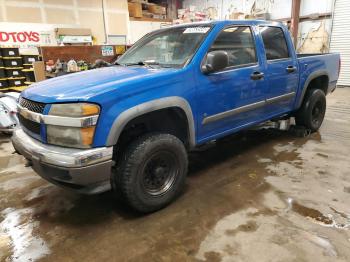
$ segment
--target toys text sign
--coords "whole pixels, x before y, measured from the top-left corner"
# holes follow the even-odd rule
[[[40,34],[37,32],[30,31],[12,32],[8,32],[0,31],[0,43],[7,43],[11,42],[15,43],[20,42],[20,43],[29,42],[34,42],[36,43],[40,41]]]

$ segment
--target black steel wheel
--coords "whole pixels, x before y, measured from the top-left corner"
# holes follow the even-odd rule
[[[147,134],[134,141],[125,151],[117,164],[117,170],[112,176],[112,186],[114,191],[117,196],[121,196],[124,201],[134,209],[140,212],[146,213],[155,211],[167,205],[175,199],[183,189],[187,172],[187,167],[188,163],[186,150],[183,143],[175,136],[168,134]]]
[[[298,125],[302,125],[314,132],[318,130],[322,124],[325,115],[326,109],[326,99],[325,95],[323,91],[319,89],[310,89],[307,93],[304,99],[303,103],[301,107],[298,111],[296,117],[296,121]]]
[[[178,161],[176,157],[172,152],[164,151],[160,151],[153,153],[146,162],[141,170],[142,174],[142,184],[145,191],[151,195],[157,196],[166,193],[172,186],[179,171],[179,165]]]

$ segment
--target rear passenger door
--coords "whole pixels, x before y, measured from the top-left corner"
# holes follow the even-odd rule
[[[266,99],[267,103],[265,108],[268,115],[277,115],[289,111],[292,107],[299,82],[298,65],[297,61],[292,43],[287,41],[285,35],[289,31],[284,31],[281,27],[275,26],[260,26],[260,32],[265,49],[266,61],[266,78],[268,85],[268,90]]]

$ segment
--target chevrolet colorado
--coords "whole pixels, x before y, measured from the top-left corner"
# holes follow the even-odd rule
[[[188,166],[187,152],[203,144],[272,119],[294,116],[298,125],[302,125],[314,132],[321,126],[326,111],[326,95],[335,90],[340,68],[340,54],[321,54],[297,55],[287,28],[279,22],[252,21],[218,21],[181,25],[155,31],[146,35],[122,56],[112,66],[55,78],[34,84],[22,93],[18,105],[18,115],[22,128],[15,131],[12,140],[14,148],[27,159],[38,174],[54,184],[80,192],[90,194],[103,192],[110,189],[133,208],[142,212],[152,212],[165,206],[177,197],[184,185]]]

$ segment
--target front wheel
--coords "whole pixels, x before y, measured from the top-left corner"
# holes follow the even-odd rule
[[[297,113],[296,118],[296,122],[298,125],[302,125],[309,129],[313,132],[316,132],[320,127],[324,119],[325,114],[326,110],[326,99],[325,95],[323,91],[319,89],[312,89],[308,91],[301,107]]]
[[[118,161],[117,171],[112,176],[112,186],[116,195],[121,196],[124,201],[134,209],[140,212],[146,213],[155,211],[167,205],[178,196],[184,186],[188,166],[187,153],[183,143],[175,136],[168,134],[147,134],[134,141],[125,151],[122,156]]]

